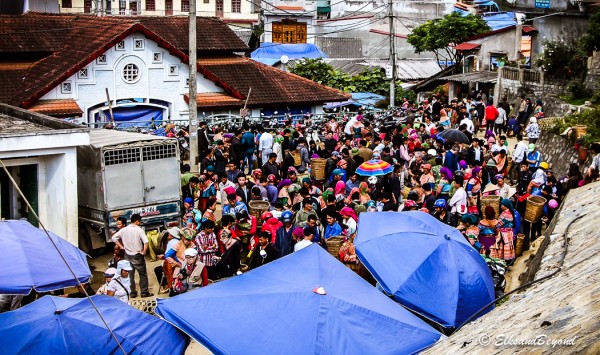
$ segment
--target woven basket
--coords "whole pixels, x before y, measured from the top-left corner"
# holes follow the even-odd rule
[[[515,252],[517,257],[521,256],[523,252],[523,247],[524,243],[525,235],[521,233],[520,232],[517,236],[516,244],[515,248]]]
[[[493,195],[489,196],[485,196],[481,197],[480,202],[481,200],[481,210],[484,211],[487,206],[492,206],[495,212],[496,217],[498,217],[500,213],[500,205],[501,197],[496,195]]]
[[[322,158],[315,158],[311,159],[311,174],[313,179],[318,180],[325,180],[326,159]]]
[[[269,202],[260,200],[254,200],[249,202],[249,212],[250,214],[258,219],[260,219],[261,215],[269,209]]]
[[[301,156],[299,151],[295,150],[296,151],[291,151],[290,153],[294,159],[294,166],[297,167],[301,166]]]
[[[544,206],[548,200],[540,196],[528,196],[526,204],[526,208],[524,216],[524,220],[531,223],[536,222],[542,217],[543,213]]]
[[[329,238],[325,240],[327,247],[328,252],[335,258],[339,261],[339,251],[344,242],[344,237],[342,236],[335,236]]]

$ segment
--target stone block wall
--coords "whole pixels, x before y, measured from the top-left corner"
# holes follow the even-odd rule
[[[580,161],[578,157],[578,152],[573,148],[573,144],[564,137],[556,134],[545,131],[542,131],[537,145],[539,150],[542,154],[542,160],[548,162],[553,170],[556,177],[559,178],[567,174],[570,163],[577,163],[583,175],[591,163],[592,157],[590,153],[585,161]]]
[[[586,78],[586,85],[587,89],[592,90],[600,90],[600,52],[593,52],[593,55],[590,57],[588,57],[588,70]]]

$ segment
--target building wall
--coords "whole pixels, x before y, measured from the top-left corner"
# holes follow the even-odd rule
[[[223,5],[223,14],[222,18],[228,20],[251,20],[258,23],[258,13],[252,12],[252,2],[245,0],[241,0],[241,11],[238,13],[231,12],[232,4],[232,0],[224,0]],[[166,12],[165,0],[155,0],[155,10],[147,10],[147,0],[141,0],[138,10],[138,15],[149,16],[165,16]],[[197,16],[216,16],[216,0],[198,0],[196,4]],[[72,0],[72,8],[64,8],[60,7],[60,13],[82,13],[84,10],[84,0]],[[190,11],[182,11],[182,0],[173,0],[173,6],[172,15],[187,15]],[[111,5],[112,13],[116,15],[119,11],[119,4],[118,0],[112,0]],[[92,0],[92,13],[97,13],[96,2]],[[130,4],[128,0],[126,4],[126,9],[130,10]],[[127,15],[131,14],[127,11]]]
[[[563,40],[571,38],[577,39],[589,29],[589,17],[585,16],[562,16],[558,15],[556,16],[551,16],[538,18],[533,21],[533,25],[538,31],[539,35],[535,36],[532,41],[532,47],[533,57],[532,64],[535,64],[535,60],[543,50],[543,42],[546,40],[550,41],[559,39]]]
[[[280,14],[266,13],[264,17],[265,18],[264,25],[264,35],[263,42],[272,42],[272,32],[273,28],[272,23],[274,22],[278,22],[284,19],[293,19],[299,22],[307,24],[307,43],[314,44],[316,16],[316,12],[312,13],[313,16],[291,17],[285,14]]]
[[[174,56],[140,33],[135,33],[124,39],[124,50],[119,50],[116,46],[105,52],[106,58],[105,62],[95,60],[87,66],[87,78],[80,76],[81,72],[74,74],[62,83],[71,83],[72,92],[64,92],[62,84],[49,92],[40,99],[64,99],[71,98],[75,99],[84,112],[83,122],[91,123],[93,117],[90,113],[96,109],[105,108],[106,96],[105,90],[107,87],[113,104],[116,100],[136,98],[166,100],[170,104],[165,117],[169,116],[173,119],[187,119],[188,108],[183,96],[190,90],[186,84],[189,73],[188,65],[181,62],[180,58]],[[123,67],[131,62],[139,67],[141,73],[139,81],[132,83],[126,83],[122,78]],[[223,92],[222,88],[218,87],[214,83],[198,73],[197,82],[197,93],[216,92]],[[143,49],[134,49],[135,40],[143,40]],[[161,58],[158,62],[154,60],[154,53],[160,53]],[[170,73],[173,67],[176,73]]]
[[[0,139],[0,157],[7,166],[16,166],[34,164],[38,165],[38,214],[42,223],[52,232],[78,246],[78,213],[77,178],[76,145],[89,145],[89,133],[73,133],[71,134],[63,134],[20,136]]]
[[[477,43],[482,45],[477,52],[478,58],[480,62],[479,69],[480,71],[489,70],[490,63],[492,55],[499,54],[506,54],[508,60],[513,61],[517,60],[517,55],[521,45],[521,27],[517,26],[515,29],[478,39],[467,41],[470,43]]]

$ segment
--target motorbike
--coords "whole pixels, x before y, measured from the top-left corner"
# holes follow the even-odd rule
[[[494,259],[487,257],[484,258],[492,275],[495,293],[495,297],[498,298],[503,296],[505,292],[506,282],[505,275],[507,266],[504,260],[498,259]]]

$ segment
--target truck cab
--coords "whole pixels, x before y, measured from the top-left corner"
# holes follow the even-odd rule
[[[181,189],[180,184],[179,151],[176,139],[167,138],[144,134],[101,129],[90,131],[90,145],[79,147],[77,153],[78,167],[79,245],[82,250],[88,253],[105,247],[116,230],[116,219],[123,216],[129,221],[131,215],[136,213],[142,215],[142,225],[146,231],[153,229],[161,230],[178,224],[180,213]]]

